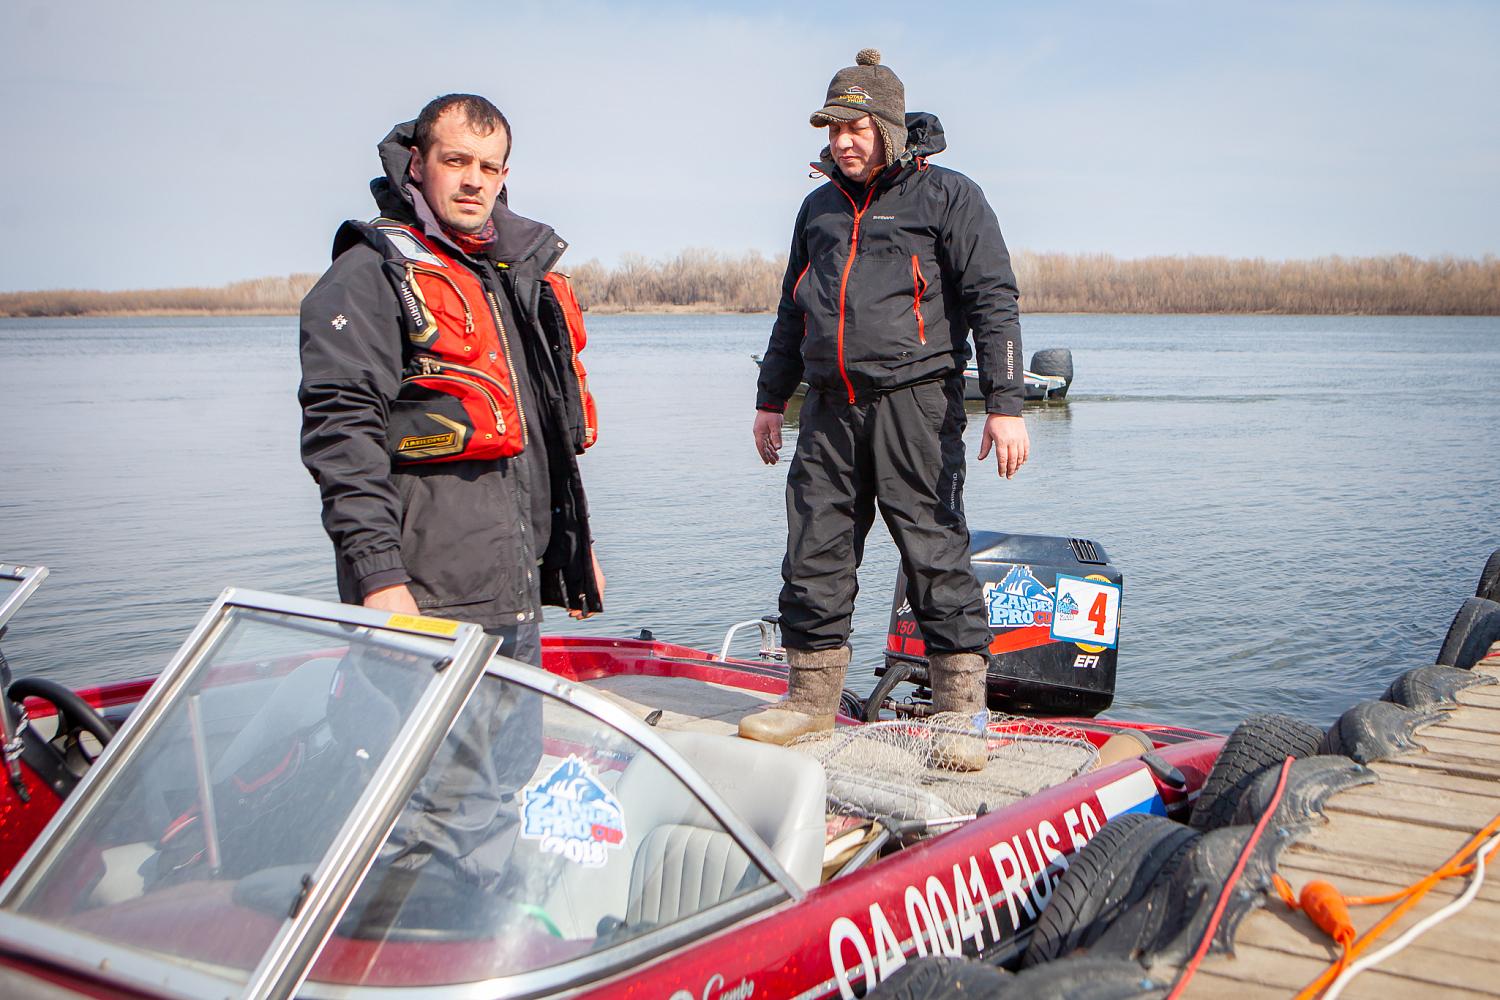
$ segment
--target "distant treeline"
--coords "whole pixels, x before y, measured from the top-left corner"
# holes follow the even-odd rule
[[[1421,259],[1406,255],[1363,258],[1330,257],[1288,261],[1197,256],[1121,260],[1108,255],[1020,254],[1015,261],[1022,308],[1030,312],[1355,314],[1434,315],[1500,315],[1500,260],[1490,254],[1479,260],[1448,257]]]
[[[1404,255],[1368,258],[1331,257],[1291,262],[1195,256],[1125,260],[1101,254],[1022,253],[1015,261],[1024,312],[1500,315],[1500,259],[1418,258]],[[739,256],[689,249],[673,257],[653,260],[630,254],[614,267],[587,260],[571,272],[584,306],[600,312],[763,312],[776,308],[785,262],[752,252]],[[69,316],[128,313],[292,313],[317,276],[300,274],[238,282],[224,287],[111,292],[65,290],[0,294],[0,316]]]
[[[284,277],[269,277],[236,282],[225,286],[121,291],[56,290],[0,294],[0,316],[22,316],[27,317],[132,314],[296,314],[301,299],[318,279],[315,274],[295,274]]]

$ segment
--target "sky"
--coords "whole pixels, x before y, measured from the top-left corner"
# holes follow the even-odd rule
[[[374,214],[366,183],[379,170],[374,147],[390,127],[442,92],[481,92],[505,110],[515,132],[509,195],[514,210],[552,224],[573,245],[564,263],[672,254],[689,247],[782,254],[824,135],[807,125],[833,73],[865,46],[877,47],[906,84],[907,106],[942,118],[950,148],[935,161],[972,176],[986,191],[1012,249],[1135,256],[1205,254],[1281,259],[1392,254],[1482,256],[1500,251],[1500,3],[1139,2],[946,4],[921,0],[816,6],[781,0],[744,4],[361,0],[357,3],[0,0],[0,96],[10,139],[0,168],[1,290],[209,286],[246,278],[323,270],[337,223]]]

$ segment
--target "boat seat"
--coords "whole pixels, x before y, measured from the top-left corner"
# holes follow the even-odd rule
[[[703,732],[662,732],[663,739],[680,752],[771,851],[797,884],[808,889],[819,885],[826,832],[826,779],[821,763],[807,755],[779,746]]]
[[[662,824],[648,833],[637,850],[632,869],[625,923],[632,926],[665,924],[684,918],[729,898],[759,881],[747,856],[727,833],[689,824]]]

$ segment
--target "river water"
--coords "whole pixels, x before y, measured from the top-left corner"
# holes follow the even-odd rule
[[[1432,661],[1452,616],[1500,539],[1500,318],[1026,316],[1026,348],[1071,347],[1078,374],[1068,405],[1028,409],[1032,462],[1010,483],[972,462],[979,423],[971,421],[967,509],[972,528],[1083,536],[1103,544],[1126,579],[1115,714],[1224,730],[1251,710],[1283,710],[1322,724],[1360,697],[1375,697],[1400,670]],[[0,560],[47,564],[53,574],[14,623],[4,645],[17,674],[44,673],[74,685],[156,673],[217,593],[228,585],[332,598],[331,550],[319,523],[316,490],[297,458],[296,321],[277,317],[0,320]],[[784,465],[767,469],[755,458],[750,437],[755,371],[750,355],[763,349],[769,319],[761,316],[592,316],[586,361],[602,413],[602,442],[582,459],[608,584],[608,615],[582,624],[550,612],[549,632],[632,635],[646,626],[665,639],[716,649],[728,624],[774,610],[784,532]],[[882,646],[897,557],[878,522],[862,570],[851,687],[869,689]]]

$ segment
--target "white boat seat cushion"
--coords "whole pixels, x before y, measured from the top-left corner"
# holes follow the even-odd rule
[[[736,895],[752,873],[749,859],[728,834],[721,831],[685,824],[664,824],[651,830],[639,846],[632,869],[626,924],[661,925],[689,916]]]
[[[809,756],[783,747],[726,736],[695,732],[663,732],[662,737],[684,756],[763,842],[791,876],[801,887],[811,889],[820,883],[826,829],[826,780],[822,764]]]

